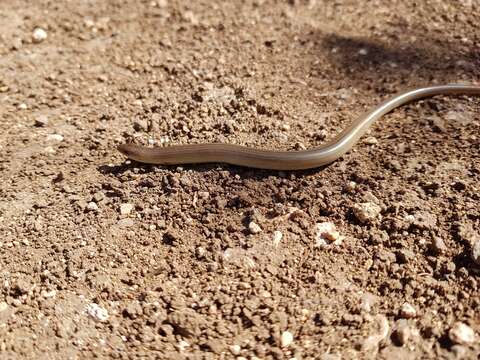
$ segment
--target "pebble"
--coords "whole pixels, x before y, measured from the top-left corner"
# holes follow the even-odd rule
[[[353,207],[353,212],[356,218],[362,223],[367,223],[371,222],[376,219],[379,218],[381,210],[380,206],[372,202],[364,202],[366,203],[355,204]]]
[[[8,304],[5,302],[0,302],[0,312],[2,312],[8,309]]]
[[[415,253],[407,249],[402,249],[396,252],[396,258],[397,262],[401,264],[405,264],[409,262],[415,258]]]
[[[251,234],[257,234],[261,232],[262,230],[260,226],[256,223],[252,221],[251,221],[248,226],[248,228]]]
[[[183,340],[182,340],[178,342],[177,347],[179,351],[183,351],[188,347],[191,345],[187,342]]]
[[[134,225],[134,223],[133,219],[129,218],[125,218],[118,221],[117,224],[120,227],[130,227]]]
[[[467,354],[468,349],[464,346],[460,345],[455,345],[451,347],[451,352],[454,353],[457,359],[465,359]]]
[[[18,279],[15,286],[16,290],[21,294],[26,294],[34,287],[29,280],[25,279]]]
[[[102,193],[104,192],[99,191],[97,192],[93,195],[93,198],[97,203],[102,201],[105,197],[106,196]]]
[[[364,56],[368,54],[368,50],[364,48],[361,48],[358,52],[358,54]]]
[[[407,319],[408,319],[416,317],[417,313],[415,308],[410,304],[407,302],[405,302],[402,306],[399,312],[400,317]]]
[[[40,43],[44,41],[47,37],[48,36],[46,31],[44,29],[40,28],[36,28],[33,32],[32,35],[32,39],[34,43]]]
[[[54,288],[53,290],[47,291],[42,291],[41,293],[44,298],[54,298],[56,295],[57,292]]]
[[[58,134],[49,134],[47,137],[47,141],[51,141],[60,142],[64,140],[64,137],[62,135]]]
[[[124,308],[123,313],[123,314],[131,319],[135,319],[136,318],[143,314],[143,310],[141,304],[135,301],[130,303]]]
[[[478,239],[472,244],[471,253],[471,257],[473,261],[474,262],[478,265],[480,265],[480,239]]]
[[[97,212],[99,210],[98,205],[94,202],[89,202],[86,207],[86,210],[89,211],[93,211]]]
[[[86,312],[93,318],[98,321],[105,322],[108,318],[108,311],[104,308],[95,303],[91,303],[86,306]]]
[[[357,183],[353,181],[351,181],[346,184],[345,189],[347,192],[351,193],[355,191],[357,187]]]
[[[387,318],[383,315],[379,314],[373,318],[377,324],[378,332],[371,335],[367,338],[361,343],[361,349],[364,351],[369,351],[378,349],[379,343],[384,340],[387,336],[390,330],[390,326]]]
[[[210,193],[206,191],[199,191],[198,193],[198,197],[205,200],[209,198],[210,197]]]
[[[374,145],[378,143],[378,142],[377,138],[376,138],[372,136],[371,136],[369,137],[368,137],[364,140],[365,144],[370,145]]]
[[[137,120],[133,122],[133,127],[135,131],[147,131],[148,129],[148,122],[145,120]]]
[[[282,347],[287,347],[292,343],[294,338],[292,333],[288,331],[284,331],[281,335],[280,342]]]
[[[26,110],[28,108],[27,104],[23,103],[21,103],[16,107],[20,110]]]
[[[43,151],[47,154],[55,154],[56,152],[56,151],[52,146],[48,146],[44,148]]]
[[[224,348],[223,344],[220,340],[216,339],[211,339],[213,340],[210,340],[205,344],[213,353],[218,354],[222,353]]]
[[[123,215],[129,215],[133,209],[134,208],[133,204],[128,203],[124,203],[120,205],[120,214]]]
[[[273,234],[273,245],[276,247],[278,247],[283,237],[283,233],[279,231],[274,231]]]
[[[35,126],[40,127],[44,127],[48,125],[49,121],[47,116],[45,115],[40,115],[35,118]]]
[[[473,343],[475,339],[475,334],[472,328],[464,323],[460,322],[456,322],[452,327],[449,332],[449,337],[451,341],[455,344],[466,345]]]
[[[441,237],[435,236],[432,240],[430,247],[433,252],[438,255],[444,253],[447,249],[447,247],[444,241]]]
[[[331,222],[324,222],[315,224],[315,247],[324,246],[330,243],[336,245],[340,245],[344,237],[340,235],[336,228],[335,224]]]
[[[240,346],[235,344],[236,345],[231,345],[229,349],[230,349],[230,352],[234,355],[239,355],[241,351],[241,347]]]

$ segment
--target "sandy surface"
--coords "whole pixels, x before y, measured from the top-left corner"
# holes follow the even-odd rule
[[[419,358],[476,359],[480,352],[479,272],[480,186],[480,99],[472,97],[437,97],[405,106],[382,119],[350,153],[326,168],[300,172],[261,171],[219,164],[177,167],[145,166],[127,161],[114,147],[126,141],[148,144],[227,142],[267,148],[293,150],[322,144],[367,109],[394,93],[412,87],[453,82],[478,83],[480,76],[480,8],[476,1],[217,1],[133,0],[45,1],[0,1],[0,353],[2,359],[156,358],[161,359],[415,359]]]

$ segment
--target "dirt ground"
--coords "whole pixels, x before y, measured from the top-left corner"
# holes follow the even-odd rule
[[[2,0],[0,4],[0,353],[2,359],[156,358],[161,359],[477,359],[480,353],[480,237],[480,97],[437,97],[407,105],[380,120],[349,154],[327,167],[303,172],[263,171],[219,164],[161,167],[130,163],[114,148],[128,140],[144,144],[227,142],[264,148],[294,150],[318,145],[329,139],[360,114],[398,91],[425,85],[480,82],[480,7],[475,0],[382,1],[260,0],[217,1],[133,0],[40,1]]]

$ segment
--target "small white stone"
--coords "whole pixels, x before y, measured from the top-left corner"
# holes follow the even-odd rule
[[[347,192],[353,192],[355,191],[357,187],[357,183],[353,181],[349,181],[351,182],[348,182],[345,188]]]
[[[32,39],[34,43],[39,43],[43,41],[47,38],[47,33],[44,29],[40,28],[36,28],[33,32],[32,35]]]
[[[122,215],[126,215],[130,214],[134,207],[133,204],[127,203],[125,203],[120,205],[120,214]]]
[[[278,247],[283,237],[283,233],[279,231],[274,231],[273,234],[273,245],[276,247]]]
[[[417,315],[416,310],[412,305],[407,302],[405,302],[402,306],[399,313],[401,317],[406,319],[413,318]]]
[[[48,291],[42,291],[42,293],[41,293],[44,298],[54,298],[56,295],[57,291],[53,289],[54,290]]]
[[[241,347],[239,345],[235,344],[236,345],[231,345],[230,348],[230,352],[234,355],[239,355],[241,351]]]
[[[453,343],[463,345],[467,345],[473,343],[475,339],[475,334],[473,329],[464,323],[460,322],[456,322],[452,327],[449,332],[449,338]]]
[[[368,50],[364,48],[363,48],[359,50],[358,53],[360,55],[364,56],[368,54]]]
[[[45,147],[43,151],[47,154],[55,154],[56,152],[56,151],[52,146],[49,146]]]
[[[5,302],[0,302],[0,312],[2,312],[8,309],[8,304]]]
[[[107,320],[109,315],[108,316],[108,311],[104,308],[95,303],[91,303],[86,306],[86,310],[87,314],[96,320],[102,322]]]
[[[475,239],[471,247],[471,257],[474,262],[478,265],[480,265],[480,239]]]
[[[364,141],[366,144],[370,145],[374,145],[378,143],[378,141],[375,137],[371,136],[369,137],[367,137]]]
[[[288,331],[284,331],[281,335],[280,342],[282,347],[287,347],[292,343],[294,338],[292,333]]]
[[[64,140],[64,137],[62,135],[58,134],[49,134],[47,137],[47,141],[58,142],[60,142]]]
[[[319,247],[320,246],[324,246],[329,243],[333,243],[335,245],[340,245],[343,239],[343,238],[337,230],[335,224],[331,222],[324,222],[315,224],[315,237],[316,241],[315,246]]]
[[[86,207],[86,210],[91,211],[97,211],[99,210],[98,205],[94,202],[89,202]]]
[[[178,342],[177,347],[180,351],[184,351],[186,348],[190,346],[191,345],[187,342],[183,340],[182,340]]]
[[[291,128],[289,124],[283,124],[282,123],[281,128],[283,131],[287,131],[291,129],[289,128]]]
[[[257,224],[255,222],[251,221],[248,226],[249,230],[251,234],[256,234],[261,232],[262,231],[261,227]]]
[[[360,222],[365,223],[371,222],[379,217],[381,210],[380,206],[372,202],[364,202],[366,203],[355,204],[353,207],[353,212],[356,217]]]
[[[23,103],[21,103],[18,105],[18,109],[21,110],[26,110],[28,108],[27,104]]]

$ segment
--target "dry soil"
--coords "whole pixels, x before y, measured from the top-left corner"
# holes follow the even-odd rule
[[[453,82],[478,83],[480,76],[480,6],[476,0],[381,1],[261,0],[230,1],[126,0],[47,1],[4,0],[0,1],[0,357],[4,359],[83,359],[87,358],[152,359],[414,359],[419,358],[476,359],[480,352],[479,243],[480,213],[480,98],[471,97],[437,97],[405,106],[382,119],[352,151],[328,167],[302,172],[261,171],[219,164],[161,167],[130,163],[114,147],[126,141],[148,144],[226,142],[273,149],[297,150],[321,144],[370,107],[402,89]],[[337,231],[320,232],[321,223],[334,223]]]

